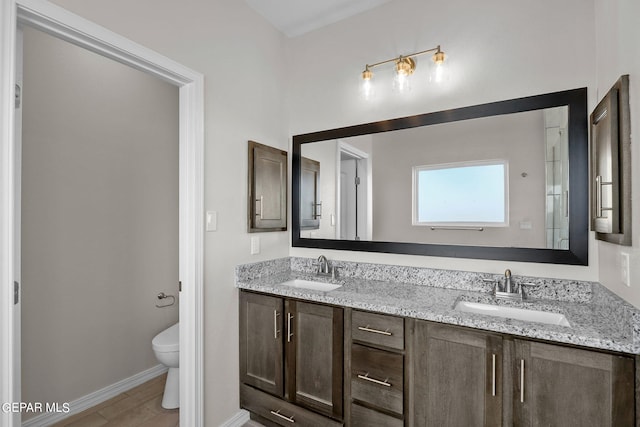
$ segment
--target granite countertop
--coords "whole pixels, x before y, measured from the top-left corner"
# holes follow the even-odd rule
[[[640,345],[636,344],[633,322],[635,315],[628,314],[622,321],[619,304],[628,312],[629,306],[613,297],[609,297],[596,301],[564,301],[549,299],[530,299],[523,301],[496,300],[489,292],[465,289],[456,289],[395,281],[366,279],[355,277],[344,277],[338,280],[322,277],[299,271],[286,270],[267,274],[261,274],[257,277],[237,277],[236,284],[241,289],[346,307],[492,331],[511,335],[552,341],[599,349],[640,355]],[[453,309],[459,300],[502,305],[564,314],[571,326],[569,327],[463,312]],[[333,291],[319,291],[282,285],[285,281],[299,279],[336,283],[343,286]]]

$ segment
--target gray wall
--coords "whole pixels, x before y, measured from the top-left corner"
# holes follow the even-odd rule
[[[545,163],[544,126],[542,110],[480,119],[468,120],[400,131],[376,134],[373,139],[373,240],[448,244],[461,244],[544,248],[546,243],[545,224]],[[509,227],[484,227],[484,231],[433,231],[427,226],[412,226],[412,167],[417,166],[494,159],[503,159],[509,162]],[[520,222],[531,222],[531,229],[520,229]]]
[[[23,178],[22,205],[22,274],[23,282],[22,335],[23,401],[50,402],[68,402],[157,365],[151,346],[153,336],[179,319],[177,305],[167,309],[155,308],[157,292],[177,293],[178,261],[178,88],[137,71],[41,33],[27,28],[24,39]]]

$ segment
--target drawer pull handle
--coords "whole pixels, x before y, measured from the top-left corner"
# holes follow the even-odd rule
[[[278,324],[277,317],[281,314],[276,310],[274,310],[274,339],[277,339],[278,337],[278,333],[280,332],[278,329]]]
[[[492,396],[496,396],[496,354],[492,354]]]
[[[287,342],[291,342],[291,338],[292,338],[294,334],[293,334],[291,325],[291,321],[294,317],[291,313],[287,313]]]
[[[391,383],[389,383],[387,379],[383,381],[379,380],[369,377],[369,373],[364,374],[366,375],[357,375],[358,378],[364,380],[380,385],[387,387],[391,387]]]
[[[524,396],[525,376],[525,363],[524,359],[521,359],[520,368],[520,402],[524,404]]]
[[[271,414],[287,421],[291,423],[295,423],[294,416],[288,417],[280,413],[280,410],[275,411],[271,410],[270,412]]]
[[[370,328],[368,324],[366,327],[359,326],[358,329],[362,331],[388,336],[392,336],[392,333],[388,331],[388,329],[384,331],[379,330]]]

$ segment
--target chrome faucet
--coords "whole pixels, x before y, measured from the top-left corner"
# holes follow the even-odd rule
[[[322,255],[318,257],[317,264],[317,268],[316,273],[318,274],[329,275],[330,273],[330,268],[329,263],[327,259],[324,255]]]
[[[495,298],[505,299],[522,300],[527,299],[527,293],[525,290],[525,286],[537,286],[537,284],[529,282],[514,283],[510,269],[507,269],[504,274],[503,282],[501,283],[499,279],[483,279],[483,281],[493,283],[493,290],[492,292]]]
[[[513,293],[512,286],[512,282],[511,273],[510,269],[507,269],[504,274],[504,282],[503,289],[505,293]]]

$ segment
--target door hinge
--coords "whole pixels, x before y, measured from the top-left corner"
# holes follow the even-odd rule
[[[182,283],[183,282],[179,281],[179,292],[182,292]]]
[[[355,177],[355,183],[356,187],[358,185],[360,185],[360,177]]]
[[[21,89],[20,85],[16,84],[15,85],[15,107],[16,109],[20,108],[21,104]]]
[[[20,297],[20,287],[19,282],[15,281],[14,281],[14,305],[16,305],[19,303]]]

